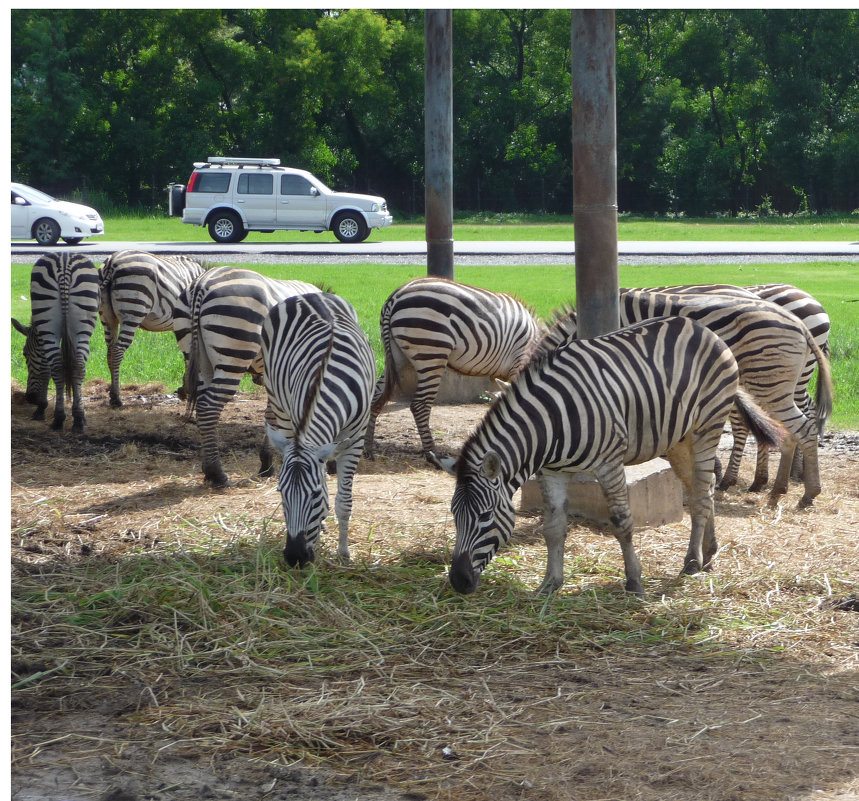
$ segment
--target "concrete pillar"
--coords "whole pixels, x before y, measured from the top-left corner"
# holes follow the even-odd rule
[[[431,9],[425,11],[425,202],[427,255],[427,274],[450,279],[454,279],[453,247],[452,152],[453,148],[452,73],[452,10]]]
[[[578,314],[578,336],[584,339],[618,329],[617,200],[616,118],[615,105],[615,12],[611,10],[576,10],[572,11],[573,164],[576,285],[576,303]]]

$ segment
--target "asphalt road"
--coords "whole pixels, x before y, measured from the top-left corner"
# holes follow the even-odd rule
[[[304,242],[241,243],[229,245],[210,242],[121,242],[93,238],[73,247],[62,244],[47,249],[33,242],[12,242],[11,249],[12,262],[28,262],[47,252],[65,249],[88,254],[99,260],[118,250],[134,249],[167,254],[196,254],[209,261],[288,261],[322,263],[344,262],[420,263],[426,260],[426,243],[421,241],[393,242],[366,242],[352,245],[308,239]],[[622,241],[618,243],[618,256],[621,263],[636,263],[688,261],[746,261],[843,260],[859,262],[859,235],[856,242],[804,242],[638,241]],[[454,254],[458,263],[569,263],[574,260],[574,243],[567,241],[546,241],[480,242],[455,241]]]

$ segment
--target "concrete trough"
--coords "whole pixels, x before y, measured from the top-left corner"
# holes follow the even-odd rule
[[[652,527],[680,521],[683,517],[683,490],[682,485],[666,460],[659,458],[645,463],[626,467],[629,502],[635,527]],[[595,478],[586,473],[570,474],[568,482],[568,512],[571,517],[581,517],[601,525],[609,525],[608,508],[601,488]],[[530,513],[542,511],[542,495],[538,482],[532,478],[524,484],[521,491],[520,511]]]

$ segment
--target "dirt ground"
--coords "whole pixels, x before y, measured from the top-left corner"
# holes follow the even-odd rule
[[[794,485],[783,509],[767,510],[763,499],[732,490],[718,495],[719,575],[735,578],[733,592],[753,609],[769,609],[783,601],[793,609],[790,626],[768,623],[755,633],[718,632],[733,651],[715,665],[687,648],[667,655],[640,649],[632,656],[599,646],[573,664],[550,659],[522,665],[520,685],[489,688],[478,670],[466,692],[487,692],[487,719],[504,728],[503,741],[484,760],[493,770],[462,761],[458,775],[434,786],[425,774],[410,788],[400,775],[389,783],[360,775],[251,758],[165,750],[166,732],[133,723],[139,702],[115,693],[93,698],[86,708],[49,693],[11,698],[13,801],[181,801],[201,799],[375,801],[457,797],[457,785],[468,789],[468,797],[543,801],[665,799],[832,801],[859,798],[859,535],[859,433],[828,434],[820,454],[824,492],[811,511],[791,511],[802,491]],[[87,387],[88,436],[51,433],[46,424],[30,420],[30,410],[14,387],[11,412],[11,579],[60,564],[177,547],[190,519],[239,515],[283,528],[275,482],[254,481],[261,427],[262,395],[242,395],[228,406],[219,429],[224,467],[239,485],[217,493],[201,483],[196,429],[182,420],[183,405],[162,387],[125,387],[123,409],[109,409],[107,385],[95,381]],[[377,425],[378,460],[361,462],[355,483],[353,560],[370,558],[373,536],[417,548],[444,550],[454,534],[449,508],[452,479],[428,467],[418,453],[418,437],[408,410],[400,404],[384,414]],[[688,515],[683,522],[639,532],[636,544],[646,575],[676,577],[688,532]],[[435,407],[431,423],[443,451],[455,452],[487,407],[483,404]],[[621,561],[617,542],[584,523],[572,523],[567,547],[599,560]],[[535,587],[545,560],[537,518],[521,518],[516,531],[533,540]],[[19,621],[12,611],[13,683],[26,673],[26,655],[14,651]],[[683,589],[706,596],[706,579]],[[748,484],[753,459],[745,458],[742,477]],[[667,558],[661,545],[668,538],[676,541]],[[193,688],[204,699],[206,686]]]

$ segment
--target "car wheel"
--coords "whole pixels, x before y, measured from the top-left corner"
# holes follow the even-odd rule
[[[233,243],[241,241],[246,235],[242,222],[238,215],[233,212],[226,211],[215,214],[211,217],[208,225],[208,229],[211,237],[214,241],[222,243]]]
[[[32,229],[33,237],[40,245],[51,246],[56,245],[60,237],[60,227],[58,223],[52,219],[48,218],[42,218],[37,220]]]
[[[74,246],[80,244],[83,239],[82,237],[63,237],[63,240],[68,244]]]
[[[345,212],[336,216],[332,228],[335,236],[340,242],[347,243],[363,242],[369,235],[369,231],[363,218],[361,215],[353,212]]]

